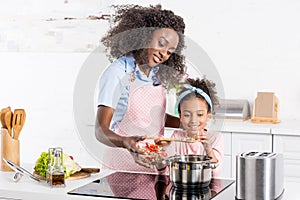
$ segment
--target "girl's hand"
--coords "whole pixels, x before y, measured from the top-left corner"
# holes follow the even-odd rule
[[[202,143],[207,154],[211,152],[212,150],[211,143],[208,137],[207,136],[207,130],[205,129],[201,129],[203,130],[200,130],[197,136],[197,140],[201,142]]]
[[[166,149],[169,145],[170,147],[171,141],[161,140],[158,138],[154,140],[155,144],[156,144],[163,149]]]

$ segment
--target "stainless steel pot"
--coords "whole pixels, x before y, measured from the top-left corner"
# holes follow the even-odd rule
[[[207,156],[201,155],[177,155],[168,158],[168,162],[170,167],[170,180],[175,187],[187,188],[196,187],[206,187],[208,186],[210,182],[212,177],[212,173],[211,158]]]

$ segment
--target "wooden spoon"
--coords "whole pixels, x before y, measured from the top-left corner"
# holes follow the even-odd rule
[[[7,128],[5,124],[5,116],[6,112],[11,111],[11,109],[9,105],[8,107],[1,109],[1,115],[0,116],[1,120],[0,118],[2,126],[3,128]]]
[[[26,114],[24,109],[15,109],[14,111],[12,123],[13,133],[13,137],[14,139],[18,139],[21,131],[24,125],[26,117]]]
[[[193,143],[197,141],[193,138],[188,137],[186,138],[168,138],[160,137],[146,136],[146,139],[150,139],[163,141],[167,141],[171,142],[172,141],[176,142],[180,142]]]
[[[10,106],[6,107],[8,108],[2,108],[1,110],[0,121],[1,119],[2,128],[6,128],[5,125],[5,113],[8,111],[10,111]]]
[[[7,128],[8,132],[8,133],[12,138],[12,118],[13,114],[12,111],[7,111],[4,116],[5,127]]]
[[[1,109],[1,111],[0,115],[1,113],[0,118],[2,126],[2,128],[5,128],[5,119],[4,121],[5,111],[4,113]]]

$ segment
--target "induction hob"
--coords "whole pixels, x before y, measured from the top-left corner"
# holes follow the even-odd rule
[[[212,179],[208,187],[202,188],[194,188],[182,189],[174,187],[169,179],[169,175],[148,174],[138,173],[120,172],[116,172],[107,176],[96,180],[90,183],[68,192],[68,194],[75,195],[79,195],[99,197],[113,198],[126,199],[148,199],[152,200],[156,199],[160,200],[165,199],[184,199],[182,198],[193,199],[207,200],[213,198],[229,186],[234,183],[234,180],[220,179]]]

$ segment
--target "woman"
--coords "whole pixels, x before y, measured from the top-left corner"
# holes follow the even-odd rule
[[[184,67],[184,58],[182,54],[182,50],[184,46],[184,39],[183,37],[185,26],[182,18],[169,10],[162,10],[160,6],[151,7],[131,6],[128,5],[119,7],[113,20],[114,26],[102,40],[108,51],[110,59],[117,59],[103,71],[100,81],[96,127],[96,138],[101,142],[111,147],[119,147],[109,149],[105,155],[104,164],[113,169],[136,170],[145,170],[145,168],[135,163],[130,153],[142,153],[137,144],[139,141],[143,140],[145,135],[156,136],[162,136],[164,131],[164,126],[175,127],[179,127],[179,121],[176,117],[165,114],[166,106],[166,92],[168,88],[177,83],[185,72]]]

